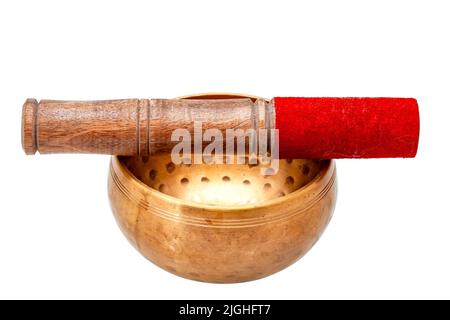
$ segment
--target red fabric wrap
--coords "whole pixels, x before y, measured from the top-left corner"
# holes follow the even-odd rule
[[[279,131],[280,145],[280,158],[309,158],[316,159],[351,158],[415,157],[417,151],[419,135],[419,113],[417,101],[412,98],[309,98],[275,97],[274,102],[276,117],[276,127]]]

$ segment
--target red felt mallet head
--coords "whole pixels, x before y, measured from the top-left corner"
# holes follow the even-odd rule
[[[276,116],[276,127],[279,131],[280,158],[320,158],[324,159],[339,158],[358,158],[415,157],[418,146],[420,121],[417,101],[411,98],[311,98],[277,97],[273,99]]]

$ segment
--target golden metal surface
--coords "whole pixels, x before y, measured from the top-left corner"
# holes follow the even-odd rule
[[[230,164],[174,165],[168,154],[150,157],[112,157],[108,188],[111,205],[119,226],[132,244],[148,259],[166,270],[183,277],[201,281],[224,283],[247,281],[265,277],[290,265],[306,253],[318,239],[331,218],[336,199],[335,166],[332,160],[280,160],[279,172],[272,176],[260,175],[260,165]]]

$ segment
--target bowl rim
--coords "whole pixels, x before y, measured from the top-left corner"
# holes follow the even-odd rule
[[[112,156],[111,161],[111,170],[115,167],[119,169],[126,179],[132,183],[136,187],[144,192],[156,197],[160,200],[167,201],[172,204],[175,204],[185,208],[194,209],[200,209],[213,211],[230,212],[239,212],[275,206],[298,197],[312,189],[320,182],[325,179],[328,179],[325,184],[324,188],[331,183],[334,183],[336,166],[334,159],[321,159],[327,163],[307,184],[286,195],[254,204],[238,205],[216,205],[194,202],[195,201],[181,199],[161,192],[149,186],[135,176],[120,159],[122,156]],[[262,99],[269,101],[269,99],[258,96],[239,93],[209,92],[207,93],[202,93],[186,95],[177,97],[177,99],[221,99],[248,98],[253,100]],[[314,200],[318,195],[313,196]]]
[[[335,173],[335,160],[331,159],[324,159],[321,161],[325,161],[325,164],[320,170],[308,183],[294,191],[284,196],[277,197],[272,199],[253,204],[237,205],[216,205],[204,203],[200,203],[175,197],[164,193],[149,186],[135,176],[121,160],[122,156],[112,156],[111,161],[111,167],[118,168],[127,181],[131,183],[136,187],[146,193],[150,193],[151,195],[164,201],[184,207],[195,209],[206,209],[206,210],[230,212],[237,211],[250,210],[274,206],[287,201],[294,200],[302,194],[306,193],[312,189],[321,181],[325,179],[332,180],[332,178]],[[327,184],[331,181],[328,181],[324,184]]]

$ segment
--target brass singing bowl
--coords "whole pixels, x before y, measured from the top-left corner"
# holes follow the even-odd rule
[[[285,268],[299,259],[311,248],[321,235],[332,216],[336,199],[336,176],[334,160],[280,160],[278,172],[274,175],[261,175],[260,164],[174,164],[168,154],[149,157],[112,157],[108,185],[109,197],[115,217],[123,233],[141,254],[160,267],[179,276],[195,280],[219,283],[241,282],[258,279],[272,274]]]

